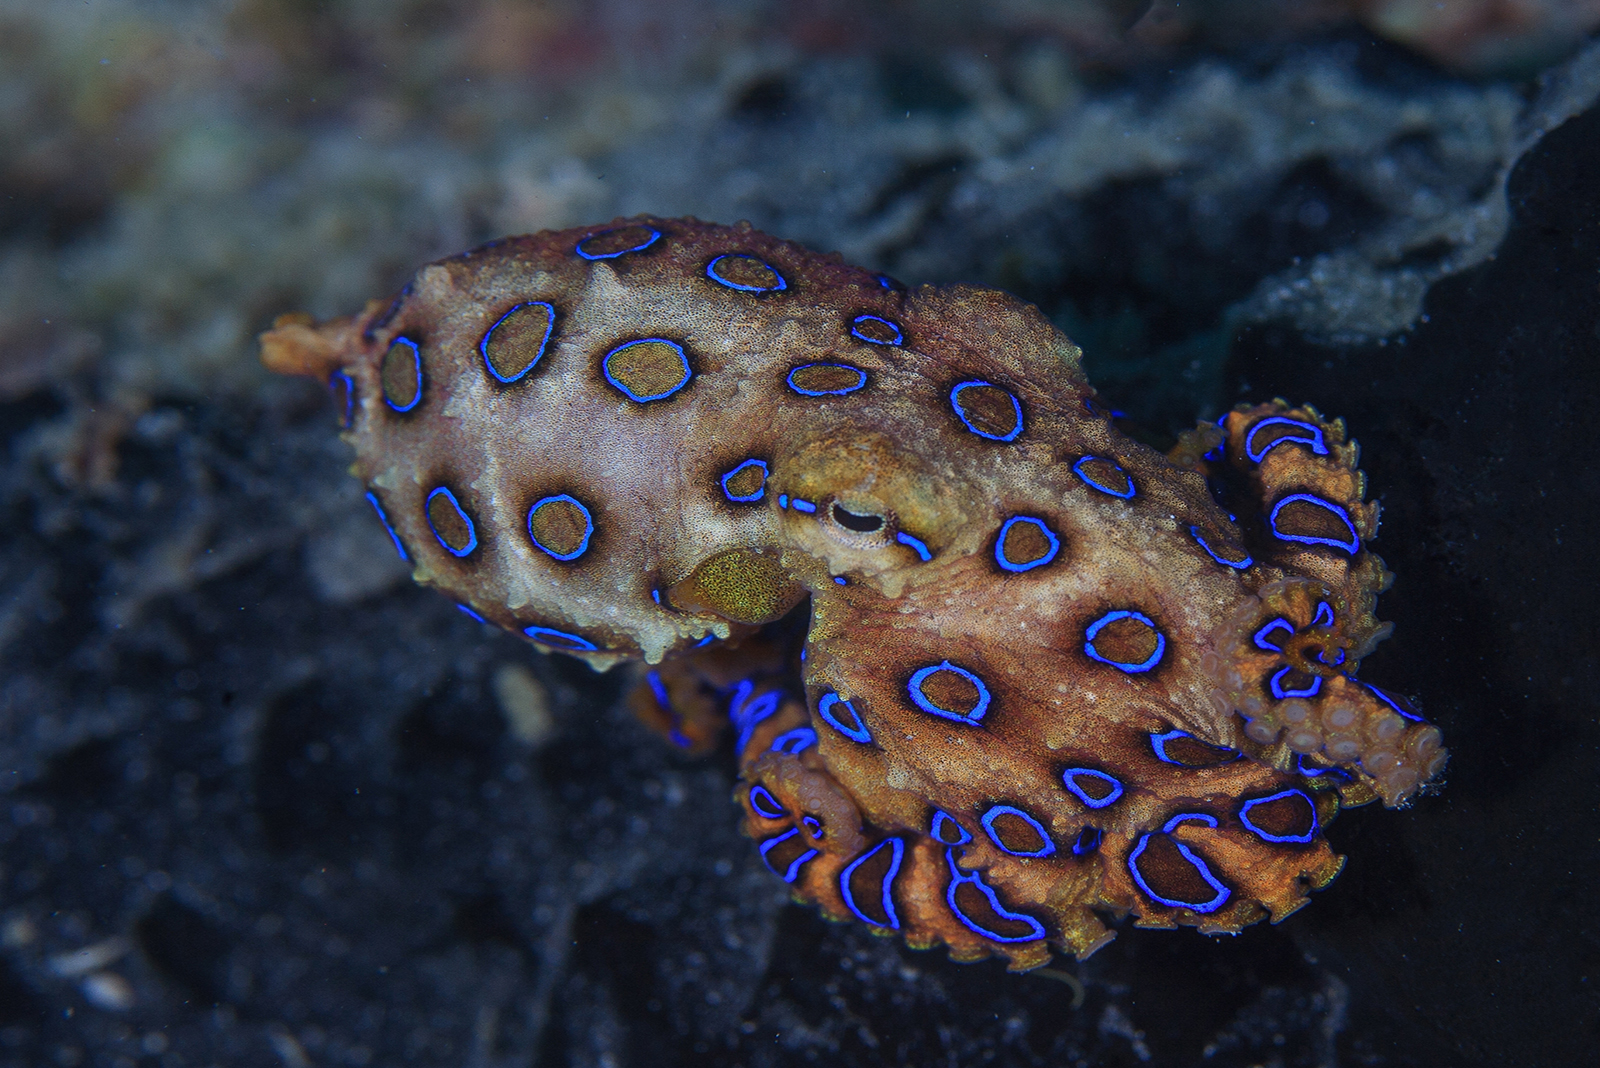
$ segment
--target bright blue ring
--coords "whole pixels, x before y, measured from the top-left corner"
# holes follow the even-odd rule
[[[1015,516],[1010,518],[1002,525],[996,540],[994,553],[997,564],[1004,570],[1014,573],[1022,573],[1051,563],[1059,553],[1060,543],[1059,539],[1042,520],[1028,516]],[[1032,524],[1042,532],[1049,542],[1049,551],[1039,559],[1022,564],[1017,564],[1006,558],[1003,551],[1007,535],[1014,525],[1019,523]]]
[[[990,703],[990,694],[988,688],[980,678],[971,672],[944,660],[940,664],[924,667],[913,673],[908,683],[908,692],[914,704],[925,712],[957,722],[973,725],[978,725],[985,715]],[[944,670],[952,671],[976,686],[980,697],[974,708],[965,714],[937,707],[922,693],[921,686],[932,674]]]
[[[524,634],[533,640],[560,650],[597,651],[598,647],[593,643],[578,635],[540,626],[524,627]]]
[[[1088,486],[1105,494],[1124,500],[1133,498],[1136,494],[1136,489],[1130,475],[1116,462],[1105,457],[1090,455],[1086,455],[1079,458],[1072,466],[1072,471]],[[1126,491],[1119,491],[1095,481],[1082,469],[1085,464],[1096,460],[1111,464],[1118,472],[1122,473],[1127,483]]]
[[[1311,675],[1312,681],[1307,689],[1299,690],[1291,690],[1283,688],[1282,681],[1283,677],[1293,669],[1292,665],[1285,665],[1272,675],[1269,680],[1270,691],[1275,698],[1280,700],[1292,698],[1308,698],[1315,697],[1319,692],[1323,680],[1321,676]]]
[[[602,360],[601,367],[603,375],[610,384],[632,400],[639,403],[647,403],[668,398],[680,391],[689,383],[692,377],[692,369],[682,346],[665,338],[641,338],[618,345],[608,352]],[[678,382],[670,388],[660,393],[642,396],[635,393],[611,374],[607,365],[611,357],[629,348],[640,345],[655,343],[665,344],[675,351],[682,364],[682,376]]]
[[[904,852],[904,842],[896,837],[890,837],[856,859],[841,872],[840,879],[841,894],[845,904],[857,918],[874,927],[900,930],[900,925],[892,897],[892,885],[900,869]],[[883,924],[867,916],[856,906],[850,886],[851,877],[857,869],[885,847],[892,847],[893,853],[890,867],[883,877],[881,887],[881,902],[889,923]]]
[[[452,492],[447,487],[441,486],[431,491],[425,500],[424,517],[439,543],[454,556],[460,558],[469,555],[478,545],[474,523],[461,507]],[[445,496],[467,527],[469,535],[469,542],[465,548],[458,550],[448,544],[433,524],[429,510],[432,500],[441,494]]]
[[[791,370],[786,377],[787,385],[798,394],[810,397],[835,396],[846,395],[860,390],[867,384],[868,378],[867,372],[861,369],[847,364],[831,362],[820,361],[802,365]],[[833,390],[807,390],[794,383],[794,374],[813,367],[835,367],[856,372],[859,377],[855,385]]]
[[[1336,622],[1336,615],[1332,607],[1325,602],[1319,602],[1312,621],[1310,625],[1320,627],[1333,627]]]
[[[875,315],[865,314],[853,318],[850,331],[851,335],[858,339],[872,344],[893,346],[897,346],[903,343],[904,335],[899,325],[891,321]],[[895,333],[894,341],[884,341],[868,337],[859,331],[859,324],[870,320],[889,327]]]
[[[1084,651],[1091,659],[1114,667],[1128,674],[1147,672],[1156,666],[1163,656],[1166,642],[1164,637],[1150,618],[1135,610],[1113,610],[1092,623],[1086,631]],[[1157,637],[1156,648],[1146,660],[1136,664],[1127,664],[1109,659],[1099,654],[1094,647],[1094,639],[1103,628],[1110,623],[1123,618],[1131,618],[1150,627]]]
[[[412,354],[416,378],[416,387],[412,401],[403,407],[395,404],[390,400],[386,391],[380,390],[383,394],[386,405],[396,412],[405,413],[414,410],[421,402],[423,391],[423,376],[422,363],[418,344],[414,340],[401,336],[395,338],[391,344],[390,349],[396,344],[406,345],[410,350]]]
[[[1091,809],[1103,809],[1110,806],[1123,796],[1124,788],[1118,779],[1100,770],[1088,768],[1070,768],[1063,772],[1063,782],[1066,788]],[[1075,781],[1078,776],[1086,776],[1109,784],[1112,789],[1105,797],[1097,799],[1090,795]]]
[[[1075,856],[1082,856],[1095,851],[1099,848],[1104,834],[1103,829],[1085,826],[1080,832],[1072,847],[1072,851]]]
[[[691,648],[702,648],[712,643],[717,640],[716,634],[706,634],[695,643]]]
[[[941,810],[936,810],[930,825],[929,835],[935,840],[948,846],[966,845],[973,840],[973,835],[958,823],[953,817]],[[953,829],[957,837],[950,838],[944,837],[947,829]]]
[[[903,531],[896,532],[895,541],[899,544],[904,545],[915,551],[922,562],[927,562],[932,559],[932,555],[925,543],[913,536]]]
[[[1217,818],[1207,813],[1194,812],[1177,814],[1168,819],[1162,828],[1162,833],[1170,834],[1177,828],[1186,823],[1194,822],[1213,829],[1218,826]]]
[[[1166,752],[1165,746],[1169,741],[1181,738],[1194,738],[1191,733],[1180,729],[1174,729],[1164,732],[1150,734],[1150,741],[1156,758],[1164,763],[1186,768],[1191,766],[1169,756]],[[1217,761],[1221,763],[1241,759],[1243,754],[1238,751],[1202,742],[1213,749],[1221,749],[1232,754],[1227,761]]]
[[[1317,768],[1308,767],[1305,762],[1307,754],[1296,754],[1296,770],[1305,778],[1316,778],[1328,773],[1342,781],[1351,781],[1352,777],[1349,772],[1337,767]]]
[[[344,392],[343,401],[343,411],[340,417],[340,424],[342,429],[349,429],[352,425],[354,420],[355,386],[353,378],[347,373],[341,370],[331,373],[329,380],[330,391],[336,382],[343,386]]]
[[[588,235],[580,240],[574,247],[575,253],[586,260],[594,261],[615,258],[633,252],[641,251],[651,246],[662,236],[660,231],[649,227],[651,236],[638,245],[611,253],[593,254],[584,251],[583,245],[593,239],[628,227],[612,227]]]
[[[1242,561],[1235,561],[1224,558],[1211,548],[1202,535],[1198,526],[1190,526],[1190,534],[1206,554],[1217,563],[1223,566],[1240,570],[1249,568],[1253,563],[1253,559],[1247,552]]]
[[[594,530],[594,526],[591,514],[584,504],[568,494],[559,494],[539,499],[531,506],[528,515],[528,527],[530,538],[535,546],[557,560],[565,562],[576,559],[584,553],[588,547]],[[579,546],[570,554],[560,554],[540,543],[533,533],[532,525],[533,515],[544,504],[565,501],[577,507],[582,513],[586,522],[586,529]]]
[[[755,685],[747,679],[739,683],[734,696],[730,702],[729,711],[730,720],[740,728],[734,750],[742,754],[757,726],[776,712],[781,694],[780,690],[769,690],[750,700]]]
[[[1256,631],[1252,638],[1253,643],[1260,649],[1271,652],[1282,653],[1283,649],[1281,645],[1273,645],[1267,640],[1275,630],[1286,630],[1291,638],[1295,632],[1295,628],[1291,622],[1282,617],[1276,617],[1265,624]]]
[[[479,348],[487,370],[494,379],[503,384],[511,384],[526,376],[538,363],[544,354],[552,334],[555,320],[555,309],[551,303],[538,301],[529,301],[515,305],[502,315],[485,333],[479,344]],[[511,377],[503,377],[493,366],[488,355],[487,348],[489,340],[493,333],[505,320],[518,311],[529,306],[541,306],[549,312],[546,330],[535,355],[522,371]]]
[[[1318,833],[1319,825],[1315,804],[1309,796],[1299,789],[1288,788],[1272,795],[1245,801],[1239,812],[1239,819],[1247,829],[1267,842],[1276,843],[1307,844],[1311,842]],[[1282,799],[1291,796],[1298,796],[1307,803],[1311,813],[1311,826],[1304,835],[1294,835],[1282,836],[1274,835],[1255,824],[1249,817],[1249,812],[1253,807]]]
[[[748,796],[749,803],[753,812],[765,819],[779,819],[787,816],[787,811],[783,806],[764,786],[756,785],[751,787]]]
[[[793,859],[783,873],[772,866],[769,857],[770,851],[778,845],[800,833],[799,828],[791,828],[784,833],[761,843],[759,850],[764,865],[786,883],[793,883],[798,876],[801,867],[817,855],[817,849],[810,849]]]
[[[990,382],[982,380],[970,380],[958,384],[952,388],[949,397],[953,410],[967,430],[980,437],[990,440],[1008,443],[1015,440],[1022,432],[1024,423],[1022,410],[1018,399],[1008,391]],[[990,387],[1002,390],[1012,402],[1015,415],[1015,427],[1005,435],[996,435],[980,430],[968,419],[958,398],[961,391],[975,387]]]
[[[858,713],[850,702],[840,699],[836,693],[830,692],[825,694],[819,699],[817,709],[818,715],[841,734],[860,744],[869,744],[872,740],[871,735]],[[848,710],[854,722],[853,725],[847,725],[835,717],[832,710],[836,703]]]
[[[728,288],[743,292],[758,293],[778,292],[787,289],[787,284],[782,275],[770,264],[754,256],[736,253],[718,255],[706,266],[706,276],[715,282]],[[777,280],[776,286],[750,286],[729,281],[718,274],[716,268],[725,259],[740,259],[754,261],[769,269]]]
[[[1325,545],[1341,549],[1353,555],[1360,549],[1360,539],[1346,511],[1340,506],[1311,494],[1298,493],[1286,496],[1277,503],[1270,514],[1269,521],[1273,534],[1281,540],[1313,545]],[[1346,527],[1350,534],[1349,542],[1314,536],[1287,534],[1280,531],[1277,526],[1279,514],[1286,506],[1295,501],[1304,501],[1334,514]]]
[[[1252,462],[1260,463],[1266,454],[1278,445],[1292,442],[1310,446],[1314,455],[1327,455],[1329,451],[1325,443],[1322,429],[1310,423],[1281,416],[1275,416],[1261,420],[1252,427],[1245,439],[1245,453]],[[1309,438],[1286,435],[1275,439],[1258,450],[1255,445],[1255,439],[1258,432],[1271,425],[1289,425],[1311,432]]]
[[[797,497],[791,499],[791,507],[797,511],[806,514],[813,514],[817,511],[815,503]]]
[[[457,609],[472,619],[481,624],[487,624],[487,620],[471,608],[465,605],[457,604]]]
[[[1206,914],[1216,911],[1231,897],[1231,891],[1215,877],[1202,859],[1198,857],[1183,843],[1174,840],[1174,844],[1184,858],[1192,864],[1207,884],[1217,891],[1216,896],[1206,902],[1197,904],[1163,897],[1155,892],[1145,881],[1137,866],[1137,862],[1147,846],[1152,833],[1147,831],[1140,839],[1128,859],[1129,870],[1136,882],[1146,895],[1159,904],[1171,907],[1187,908],[1197,913]]]
[[[736,503],[747,503],[761,500],[765,492],[765,482],[770,473],[767,464],[759,459],[747,459],[720,477],[720,485],[726,499]],[[753,466],[760,468],[762,475],[762,483],[753,494],[740,496],[730,493],[727,487],[729,481],[743,471]]]
[[[1426,722],[1422,716],[1401,706],[1395,699],[1377,687],[1368,683],[1360,682],[1363,687],[1371,692],[1378,699],[1403,718],[1413,722]]]
[[[808,727],[799,727],[776,735],[768,751],[796,755],[815,744],[817,739],[816,731]]]
[[[946,848],[946,859],[952,877],[947,889],[947,905],[956,918],[976,934],[999,943],[1018,943],[1038,940],[1045,937],[1047,933],[1042,923],[1029,914],[1010,912],[1001,904],[995,891],[984,882],[980,871],[963,872],[956,863],[953,848]],[[1026,923],[1031,927],[1031,933],[1021,936],[1007,936],[981,927],[962,912],[957,902],[956,891],[961,884],[972,884],[983,894],[996,914],[1007,920]]]
[[[1013,856],[1031,858],[1046,857],[1055,853],[1056,847],[1042,824],[1028,813],[1014,806],[1001,804],[993,806],[979,819],[990,840],[1003,852]],[[1000,816],[1009,814],[1021,818],[1037,833],[1044,844],[1038,851],[1015,851],[1005,846],[993,826],[993,821]]]
[[[374,492],[369,491],[364,495],[376,512],[384,528],[389,535],[402,561],[408,562],[408,557],[399,537],[386,515],[377,497]]]

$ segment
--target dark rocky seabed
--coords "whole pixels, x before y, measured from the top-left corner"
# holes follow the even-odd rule
[[[0,799],[0,1065],[802,1065],[1548,1065],[1584,1063],[1600,1041],[1600,927],[1597,923],[1600,624],[1600,477],[1593,424],[1600,407],[1600,110],[1588,110],[1550,133],[1518,162],[1507,189],[1514,222],[1495,258],[1433,285],[1418,328],[1385,343],[1321,344],[1285,325],[1247,324],[1226,340],[1217,387],[1225,404],[1280,395],[1347,418],[1384,517],[1377,548],[1399,579],[1379,608],[1397,632],[1363,667],[1364,676],[1419,698],[1454,754],[1444,790],[1397,814],[1372,808],[1343,813],[1328,833],[1347,871],[1291,921],[1224,940],[1131,929],[1084,965],[1058,961],[1062,975],[1009,976],[998,963],[960,966],[792,907],[736,830],[731,753],[683,761],[618,706],[620,680],[489,635],[435,595],[401,583],[342,599],[327,592],[375,540],[320,395],[294,384],[270,385],[259,402],[158,396],[117,441],[119,494],[83,495],[39,464],[36,442],[84,401],[51,386],[0,405],[5,590],[5,782]],[[491,693],[497,667],[528,663],[551,698],[555,735],[535,747],[510,730]],[[1163,434],[1176,423],[1166,397],[1142,403],[1138,360],[1098,379],[1109,399]],[[1189,277],[1263,277],[1244,238],[1237,246],[1189,252]],[[1137,183],[1105,192],[1101,219],[1141,210],[1152,194]],[[173,544],[192,544],[183,583],[161,577]],[[1113,241],[1088,235],[1107,276],[1120,276]],[[1183,315],[1182,278],[1151,315]],[[343,522],[350,532],[320,541],[306,533]]]

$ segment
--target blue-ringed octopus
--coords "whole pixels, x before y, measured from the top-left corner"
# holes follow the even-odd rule
[[[1235,409],[1160,452],[1123,434],[1080,371],[1080,351],[1035,308],[999,291],[965,285],[911,287],[751,229],[645,216],[497,241],[422,268],[397,296],[330,323],[285,315],[262,339],[267,366],[329,383],[371,505],[418,582],[438,588],[470,616],[601,668],[638,661],[634,707],[679,746],[707,751],[731,725],[742,776],[735,795],[761,858],[800,902],[965,962],[1000,955],[1016,971],[1046,963],[1054,947],[1084,958],[1114,937],[1108,920],[1221,933],[1292,914],[1342,869],[1323,832],[1339,808],[1377,800],[1398,807],[1439,777],[1447,757],[1439,734],[1407,701],[1360,678],[1359,663],[1390,630],[1373,609],[1392,577],[1369,547],[1379,524],[1343,422],[1279,400]]]

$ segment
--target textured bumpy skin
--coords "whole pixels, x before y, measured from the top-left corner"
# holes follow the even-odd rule
[[[731,718],[741,762],[740,805],[766,864],[823,913],[971,961],[998,954],[1019,970],[1046,962],[1052,944],[1084,957],[1113,937],[1103,920],[1133,913],[1140,925],[1226,932],[1291,913],[1341,870],[1321,831],[1342,804],[1401,804],[1442,771],[1441,737],[1402,700],[1356,679],[1359,661],[1387,632],[1372,610],[1391,577],[1367,546],[1378,524],[1342,423],[1280,401],[1235,411],[1190,433],[1166,456],[1123,436],[1093,399],[1074,346],[1033,308],[999,292],[964,286],[913,289],[749,229],[646,217],[498,242],[424,268],[396,299],[322,326],[287,316],[262,339],[267,366],[332,384],[371,500],[418,581],[439,587],[472,615],[599,666],[644,660],[635,707],[682,747],[706,750]],[[809,631],[798,659],[767,626],[810,599]]]

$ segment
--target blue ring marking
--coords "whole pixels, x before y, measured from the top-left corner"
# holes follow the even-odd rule
[[[1288,788],[1272,795],[1245,801],[1239,812],[1239,819],[1247,829],[1267,842],[1280,843],[1307,844],[1315,838],[1319,828],[1316,805],[1308,795],[1296,788]],[[1293,835],[1281,836],[1275,835],[1258,826],[1249,817],[1250,810],[1255,806],[1283,799],[1289,796],[1297,796],[1305,801],[1311,811],[1311,826],[1304,835]]]
[[[1091,809],[1102,809],[1110,806],[1123,796],[1124,788],[1119,780],[1105,772],[1089,768],[1068,768],[1063,773],[1063,783],[1070,792]],[[1104,797],[1096,799],[1075,782],[1078,776],[1085,776],[1111,785],[1111,792]]]
[[[467,556],[476,549],[478,542],[475,531],[475,524],[462,508],[452,492],[447,487],[441,486],[431,491],[425,500],[423,512],[430,529],[443,547],[454,556],[459,558]],[[467,547],[458,550],[448,544],[433,523],[429,510],[432,500],[441,494],[446,498],[466,525],[469,537]]]
[[[1059,553],[1060,541],[1057,535],[1040,519],[1029,516],[1012,516],[1003,524],[997,536],[994,553],[997,564],[1004,570],[1014,573],[1022,573],[1048,564],[1054,560]],[[1045,536],[1049,543],[1049,551],[1037,560],[1017,565],[1006,558],[1003,551],[1007,535],[1014,525],[1021,523],[1033,524]]]
[[[1335,767],[1320,768],[1308,767],[1305,762],[1308,754],[1296,754],[1296,771],[1305,778],[1316,778],[1325,774],[1329,774],[1343,781],[1350,781],[1354,778],[1350,773],[1341,768]]]
[[[858,713],[850,702],[840,699],[836,693],[829,691],[818,700],[817,711],[819,716],[841,734],[860,744],[869,744],[872,740],[871,735]],[[835,705],[842,706],[851,716],[852,724],[847,724],[835,717],[833,710]]]
[[[815,848],[809,849],[792,860],[784,872],[780,872],[770,863],[769,852],[778,845],[800,834],[799,828],[792,828],[780,835],[762,842],[758,848],[764,865],[786,883],[793,883],[798,876],[801,867],[815,857],[818,852]]]
[[[1001,804],[993,806],[982,816],[980,821],[991,841],[1003,852],[1013,856],[1033,858],[1051,856],[1057,849],[1042,824],[1028,813],[1014,806]],[[1030,826],[1040,837],[1044,844],[1038,851],[1016,851],[1009,848],[1004,844],[993,826],[993,821],[1002,815],[1012,815],[1020,818]]]
[[[850,331],[851,335],[858,339],[872,344],[896,346],[903,343],[904,335],[898,324],[878,316],[867,314],[857,316],[853,319]],[[888,327],[893,331],[895,338],[891,341],[885,341],[869,337],[860,332],[859,325],[866,321],[872,321]]]
[[[944,660],[940,664],[923,667],[911,675],[907,689],[914,704],[925,712],[950,720],[971,725],[978,725],[985,715],[991,700],[988,688],[979,677],[967,670]],[[979,696],[977,704],[970,711],[963,713],[943,709],[933,704],[922,692],[921,687],[930,676],[942,670],[952,671],[973,684],[977,688]]]
[[[1319,602],[1312,621],[1311,626],[1324,627],[1331,627],[1335,625],[1336,617],[1333,608],[1326,602]]]
[[[1083,856],[1099,849],[1103,837],[1103,830],[1095,827],[1085,826],[1074,841],[1072,851],[1075,856]]]
[[[757,726],[776,712],[781,694],[780,690],[770,690],[751,700],[755,685],[747,679],[739,683],[729,707],[730,721],[740,729],[735,746],[735,753],[742,753]]]
[[[1204,552],[1214,561],[1223,566],[1239,570],[1248,569],[1253,563],[1253,559],[1247,552],[1242,561],[1235,561],[1226,559],[1213,550],[1202,535],[1199,527],[1192,525],[1189,529],[1191,535]]]
[[[749,790],[748,799],[751,809],[758,815],[766,819],[778,819],[785,818],[788,814],[783,805],[762,785],[755,785]]]
[[[1329,451],[1321,428],[1306,422],[1281,416],[1274,416],[1262,420],[1255,424],[1246,436],[1244,444],[1247,457],[1253,462],[1260,463],[1266,454],[1278,445],[1291,442],[1310,446],[1314,455],[1328,455]],[[1301,437],[1290,434],[1278,437],[1258,449],[1255,443],[1256,436],[1262,429],[1275,425],[1287,425],[1309,431],[1310,437]]]
[[[614,252],[597,254],[592,254],[585,251],[583,245],[593,239],[628,227],[614,227],[598,231],[583,238],[575,245],[574,252],[582,258],[592,261],[615,258],[633,252],[641,251],[651,246],[662,236],[659,230],[639,224],[629,224],[650,230],[650,236],[640,244]]]
[[[1219,825],[1216,817],[1206,813],[1193,812],[1195,813],[1181,813],[1169,818],[1162,828],[1162,833],[1170,834],[1177,828],[1186,823],[1194,822],[1213,829]]]
[[[848,585],[848,580],[843,576],[833,576],[833,582],[837,585],[843,586]]]
[[[1203,459],[1210,461],[1218,461],[1224,458],[1227,440],[1225,424],[1227,417],[1227,412],[1216,420],[1216,425],[1225,431],[1221,441],[1215,446],[1202,455]]]
[[[337,382],[343,389],[343,410],[340,416],[340,425],[342,429],[348,429],[352,426],[354,418],[355,392],[355,385],[351,375],[339,369],[330,375],[328,384],[331,392]]]
[[[1194,854],[1185,844],[1172,840],[1179,852],[1196,870],[1209,886],[1216,891],[1216,896],[1206,902],[1197,904],[1165,898],[1155,892],[1145,881],[1137,866],[1137,862],[1147,846],[1153,832],[1147,832],[1141,838],[1129,856],[1127,864],[1133,878],[1146,895],[1159,904],[1170,907],[1187,908],[1197,913],[1206,914],[1216,911],[1231,897],[1231,891],[1215,877],[1202,859]]]
[[[785,509],[788,507],[789,498],[787,494],[780,494],[778,498],[778,505],[780,510]]]
[[[766,461],[751,458],[742,462],[721,476],[720,485],[726,499],[736,503],[747,503],[761,500],[764,496],[766,480],[770,473]],[[736,495],[728,491],[728,482],[743,471],[751,467],[758,467],[762,475],[762,483],[752,495]]]
[[[1084,483],[1092,488],[1109,495],[1124,500],[1133,498],[1137,493],[1131,476],[1117,463],[1109,458],[1093,455],[1086,455],[1081,457],[1073,464],[1071,469]],[[1092,461],[1099,461],[1110,464],[1125,477],[1127,485],[1125,491],[1110,487],[1096,481],[1083,470],[1084,465]]]
[[[1353,555],[1360,549],[1360,539],[1345,509],[1338,505],[1309,493],[1298,493],[1285,496],[1273,508],[1268,519],[1273,534],[1281,540],[1313,545],[1325,545],[1341,549]],[[1280,513],[1286,506],[1295,501],[1303,501],[1330,512],[1344,524],[1350,535],[1348,541],[1341,541],[1335,538],[1326,538],[1310,535],[1287,534],[1279,530],[1277,524]]]
[[[846,395],[860,390],[867,384],[868,376],[866,371],[850,365],[824,361],[805,364],[792,369],[786,377],[787,385],[796,393],[805,396],[814,397]],[[794,374],[813,367],[835,367],[855,372],[859,377],[855,385],[833,390],[807,390],[794,383]]]
[[[1346,651],[1342,648],[1337,649],[1337,659],[1331,662],[1326,659],[1324,654],[1327,649],[1319,647],[1316,656],[1318,662],[1330,667],[1337,667],[1343,664],[1346,659]]]
[[[842,871],[839,880],[842,897],[846,905],[856,917],[871,926],[899,930],[900,925],[892,898],[892,885],[900,869],[904,852],[904,842],[899,838],[891,836],[853,861]],[[881,886],[881,903],[888,921],[886,926],[867,916],[856,906],[850,885],[851,877],[857,869],[886,847],[892,847],[893,855],[889,868],[883,878]]]
[[[897,531],[895,538],[897,543],[908,547],[915,551],[922,562],[929,562],[932,558],[932,554],[924,542],[917,538],[903,531]]]
[[[929,834],[935,840],[948,846],[966,845],[973,840],[973,836],[952,817],[942,810],[935,810],[930,826]],[[947,833],[952,833],[953,837],[946,837]]]
[[[661,603],[661,595],[659,589],[652,589],[651,594],[652,599],[655,604],[660,605]]]
[[[999,943],[1017,943],[1043,939],[1047,933],[1042,923],[1029,914],[1010,912],[1001,904],[995,891],[984,882],[980,871],[963,872],[956,863],[953,848],[946,848],[946,859],[952,877],[947,889],[946,897],[948,906],[957,919],[976,934]],[[982,893],[995,913],[1004,919],[1028,924],[1031,929],[1029,934],[1011,937],[981,927],[962,912],[957,902],[956,893],[961,884],[971,884]]]
[[[1409,710],[1390,695],[1373,685],[1357,680],[1351,679],[1368,690],[1378,699],[1399,715],[1410,721],[1421,723],[1426,722],[1422,716],[1414,711]]]
[[[457,604],[457,609],[472,619],[481,624],[487,624],[487,620],[471,608],[465,605]]]
[[[764,261],[754,256],[738,253],[725,253],[714,258],[706,267],[706,276],[721,285],[738,291],[754,293],[763,293],[783,291],[787,288],[787,284],[780,272]],[[721,276],[717,271],[717,265],[726,259],[749,260],[759,264],[772,272],[777,284],[770,286],[750,286],[731,281]]]
[[[559,494],[542,498],[534,503],[529,510],[527,523],[530,539],[535,546],[557,560],[564,562],[574,560],[583,554],[588,547],[594,530],[592,516],[587,507],[575,498],[567,494]],[[533,533],[532,523],[534,513],[544,504],[565,501],[577,507],[583,514],[586,524],[586,530],[577,548],[568,554],[558,553],[539,542]]]
[[[706,634],[695,643],[691,648],[702,648],[713,643],[718,637],[714,634]]]
[[[881,288],[888,290],[901,290],[905,288],[903,284],[883,273],[878,273],[873,276],[877,281]]]
[[[1278,630],[1285,630],[1291,638],[1295,632],[1295,628],[1290,621],[1282,617],[1277,617],[1269,621],[1255,632],[1252,639],[1257,648],[1270,652],[1283,653],[1283,646],[1270,643],[1270,639],[1273,633]]]
[[[689,362],[682,346],[665,338],[641,338],[618,345],[605,354],[601,362],[601,369],[606,381],[637,403],[646,403],[669,398],[682,390],[689,383],[693,376]],[[635,393],[612,375],[607,365],[611,357],[638,344],[664,344],[673,349],[682,364],[682,376],[676,384],[663,392],[642,396]]]
[[[982,438],[1008,443],[1015,440],[1022,432],[1024,425],[1023,413],[1019,401],[1010,392],[995,384],[984,380],[970,380],[959,383],[951,389],[949,397],[953,410],[967,430]],[[1006,435],[995,435],[979,429],[968,419],[959,400],[959,395],[963,390],[975,387],[989,387],[1001,390],[1012,401],[1015,417],[1015,427]]]
[[[479,343],[479,350],[488,371],[493,378],[503,384],[511,384],[526,376],[538,363],[543,356],[553,333],[556,313],[552,304],[540,301],[527,301],[515,305],[504,313],[485,333]],[[487,351],[489,340],[496,328],[514,313],[531,306],[544,307],[548,313],[546,330],[535,355],[521,371],[510,377],[504,377],[494,368]]]
[[[815,744],[817,739],[816,731],[809,727],[798,727],[782,733],[775,737],[768,751],[796,755]]]
[[[1167,743],[1178,738],[1195,738],[1191,733],[1180,729],[1174,729],[1165,732],[1151,733],[1150,738],[1152,748],[1157,759],[1164,763],[1186,768],[1191,766],[1168,755],[1165,748]],[[1243,754],[1236,750],[1232,750],[1227,747],[1217,746],[1199,739],[1194,739],[1211,748],[1225,750],[1233,754],[1229,761],[1219,761],[1219,763],[1241,759]]]
[[[681,730],[682,718],[671,702],[669,693],[658,671],[653,670],[647,673],[647,682],[658,704],[670,716],[669,739],[680,748],[690,748],[693,743]]]
[[[821,839],[823,836],[823,827],[821,821],[811,814],[802,815],[801,823],[812,839]]]
[[[1292,698],[1310,698],[1315,696],[1319,693],[1322,682],[1322,676],[1312,675],[1312,681],[1306,689],[1298,690],[1285,689],[1282,684],[1283,677],[1295,668],[1290,665],[1285,665],[1272,675],[1269,680],[1270,691],[1275,698],[1280,700]]]
[[[1149,617],[1137,611],[1124,609],[1109,612],[1091,624],[1085,632],[1085,653],[1093,660],[1110,665],[1128,674],[1148,672],[1158,664],[1164,653],[1166,642],[1164,637]],[[1094,647],[1094,639],[1105,626],[1121,618],[1131,618],[1151,628],[1156,636],[1156,647],[1147,659],[1137,664],[1127,664],[1111,660],[1099,654]]]
[[[402,561],[408,562],[409,558],[398,535],[386,515],[375,493],[367,490],[365,496],[376,512],[384,528],[391,538],[399,556]]]
[[[592,642],[578,635],[542,626],[528,626],[523,632],[528,638],[559,650],[598,651],[598,647]]]
[[[422,363],[418,344],[413,340],[400,335],[392,341],[390,348],[397,344],[405,345],[411,349],[416,376],[416,388],[412,401],[407,405],[402,407],[395,404],[390,400],[386,391],[379,389],[384,396],[385,404],[397,413],[405,413],[414,410],[420,403],[423,393],[423,376]]]
[[[794,510],[806,514],[814,514],[818,508],[813,502],[796,497],[791,499],[791,505]]]

